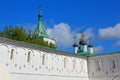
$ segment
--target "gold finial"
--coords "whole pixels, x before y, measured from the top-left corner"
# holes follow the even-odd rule
[[[85,40],[85,36],[83,31],[81,34],[81,40]]]

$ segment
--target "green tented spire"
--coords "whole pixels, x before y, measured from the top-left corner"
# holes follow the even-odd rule
[[[46,30],[43,24],[42,19],[42,14],[40,12],[38,15],[38,24],[36,30],[36,32],[35,32],[38,38],[43,37],[48,37],[48,36],[46,32]]]

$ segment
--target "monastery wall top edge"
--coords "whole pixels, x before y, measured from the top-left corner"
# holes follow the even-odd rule
[[[51,49],[51,48],[39,45],[25,42],[21,41],[14,40],[2,37],[0,37],[0,43],[4,43],[7,44],[5,43],[12,45],[16,45],[16,47],[23,47],[30,48],[31,50],[31,48],[35,50],[40,50],[46,52],[48,52],[56,54],[68,56],[77,57],[85,58],[88,57],[93,57],[102,56],[105,55],[103,56],[107,55],[105,56],[115,54],[120,54],[120,51],[113,52],[101,54],[97,54],[86,56],[88,55],[81,55],[72,53],[59,50],[55,49]]]
[[[43,46],[34,44],[21,41],[14,40],[2,37],[0,37],[0,43],[3,43],[11,45],[15,45],[17,47],[22,47],[29,48],[34,50],[38,50],[51,53],[55,54],[68,56],[75,57],[86,58],[87,56],[80,55],[72,53],[59,50],[53,49],[52,49],[48,47]]]

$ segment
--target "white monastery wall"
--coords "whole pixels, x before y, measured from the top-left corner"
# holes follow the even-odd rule
[[[113,54],[102,55],[90,57],[88,59],[88,66],[89,72],[88,70],[89,74],[88,72],[89,76],[89,80],[120,80],[120,53],[117,53]]]
[[[0,38],[0,71],[4,74],[0,74],[0,80],[120,80],[120,53],[109,54],[99,55],[88,57],[72,54],[55,50],[51,49],[47,49],[40,46],[35,45],[22,42],[21,42]],[[7,77],[2,77],[5,76]]]
[[[5,66],[4,68],[7,70],[10,75],[11,79],[12,80],[88,80],[87,60],[87,57],[79,56],[71,54],[66,53],[64,52],[53,50],[43,48],[39,46],[36,46],[34,45],[21,42],[17,42],[12,40],[2,39],[0,39],[0,64]]]

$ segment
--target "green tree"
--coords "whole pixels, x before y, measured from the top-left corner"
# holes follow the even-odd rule
[[[3,33],[4,37],[12,39],[21,41],[25,41],[26,39],[26,34],[24,28],[22,27],[19,28],[15,26],[16,27],[12,26],[14,27],[8,26],[10,27],[6,27],[3,31]]]
[[[1,37],[5,37],[10,39],[14,39],[15,40],[28,42],[34,44],[40,45],[52,48],[56,48],[54,44],[50,43],[49,45],[48,42],[45,42],[42,37],[38,38],[37,39],[37,35],[31,30],[27,31],[29,32],[27,34],[25,30],[23,27],[11,26],[7,26],[9,27],[5,27],[3,31],[0,31],[0,35]]]

